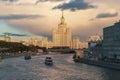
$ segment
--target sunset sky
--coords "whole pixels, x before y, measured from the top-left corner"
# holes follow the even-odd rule
[[[101,36],[103,28],[114,24],[115,22],[119,21],[120,17],[120,9],[119,4],[120,6],[120,0],[0,0],[0,36],[4,35],[5,32],[10,33],[11,36],[18,37],[26,37],[37,36],[41,37],[42,36],[46,36],[51,37],[52,33],[52,28],[57,27],[60,21],[61,13],[62,8],[64,11],[64,16],[68,27],[70,27],[72,32],[73,36],[79,36],[81,40],[87,40],[89,36],[97,34],[100,34]]]

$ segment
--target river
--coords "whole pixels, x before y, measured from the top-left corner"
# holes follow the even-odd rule
[[[48,55],[32,56],[32,59],[27,61],[23,59],[25,58],[23,57],[19,57],[6,59],[1,62],[0,63],[0,80],[120,80],[120,71],[116,70],[115,70],[104,68],[99,67],[85,64],[81,63],[74,63],[72,59],[72,54],[58,54],[54,55]],[[46,56],[50,56],[52,57],[54,62],[53,66],[46,66],[44,63],[45,58]]]

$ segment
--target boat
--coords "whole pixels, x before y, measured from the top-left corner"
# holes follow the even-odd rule
[[[46,65],[53,65],[53,61],[51,57],[46,57],[45,62]]]
[[[75,62],[79,62],[79,60],[76,56],[76,54],[74,54],[73,57],[73,61]]]
[[[30,60],[31,59],[31,55],[28,53],[26,53],[24,59],[26,60]]]
[[[74,62],[79,62],[79,59],[78,58],[74,58]]]

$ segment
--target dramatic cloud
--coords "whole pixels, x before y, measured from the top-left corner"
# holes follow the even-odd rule
[[[116,12],[114,13],[101,13],[96,16],[96,18],[105,18],[114,17],[118,16],[118,13]]]
[[[44,17],[45,16],[37,15],[27,15],[21,14],[23,15],[19,14],[11,14],[7,15],[0,15],[0,20],[12,20],[16,19],[14,20],[23,19],[31,19],[40,17]]]
[[[83,10],[91,8],[96,8],[96,6],[92,5],[91,4],[86,2],[83,0],[71,0],[70,2],[61,4],[53,8],[54,9],[59,9],[68,10],[68,9],[72,11],[81,10]]]
[[[20,37],[24,37],[29,36],[25,34],[21,34],[11,33],[7,33],[9,36],[13,36]],[[0,36],[4,36],[6,33],[2,33],[4,34]]]

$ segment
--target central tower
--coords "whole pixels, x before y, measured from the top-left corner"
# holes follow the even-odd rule
[[[55,47],[70,47],[71,45],[71,30],[68,28],[66,23],[65,20],[63,11],[62,10],[62,15],[60,19],[60,23],[58,24],[58,28],[57,29],[55,28],[54,27],[53,32],[52,39]]]

